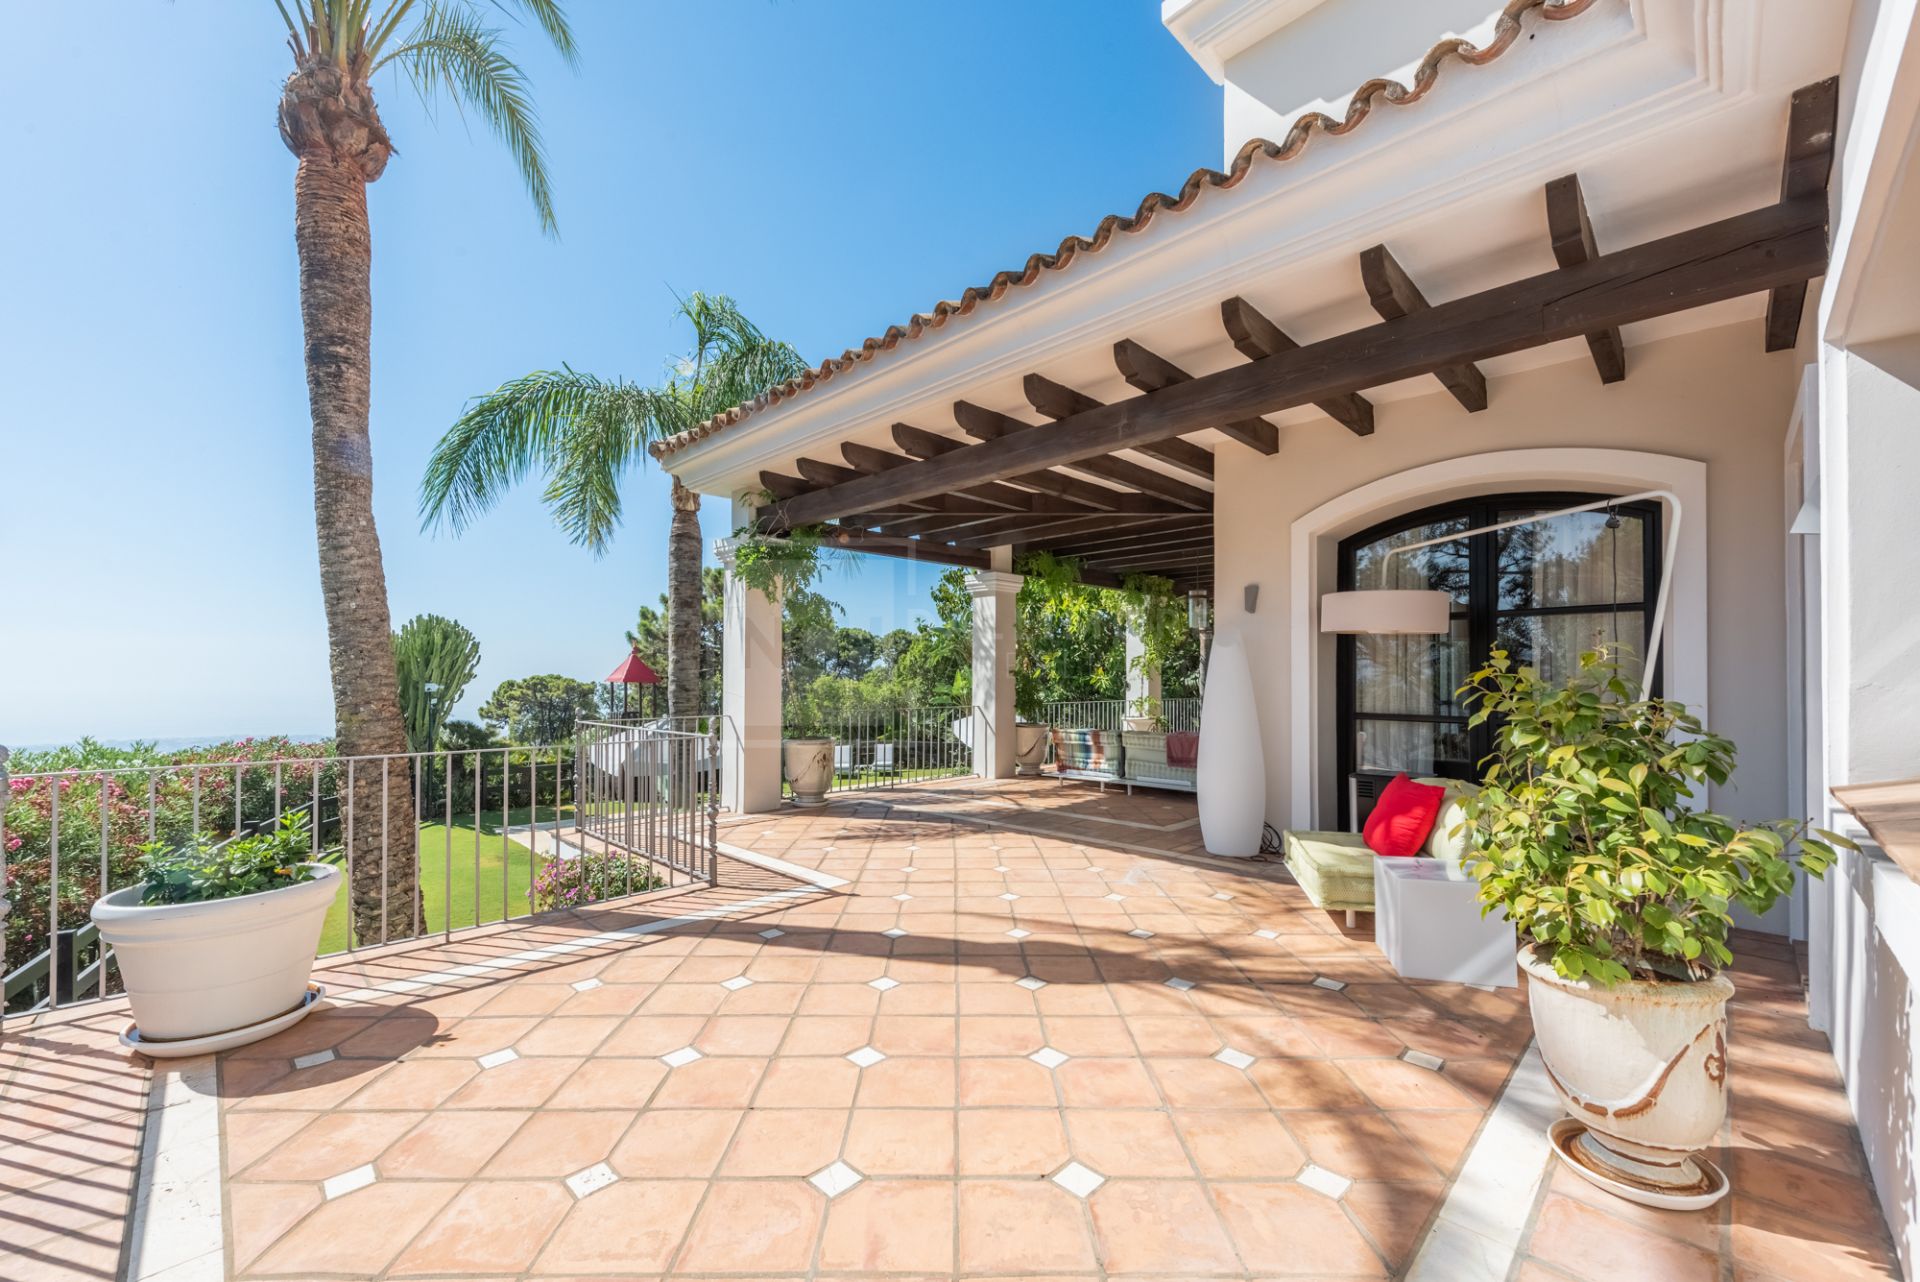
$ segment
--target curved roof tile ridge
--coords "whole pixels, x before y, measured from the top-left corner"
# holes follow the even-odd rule
[[[1475,67],[1495,61],[1518,40],[1524,15],[1537,9],[1546,21],[1567,20],[1588,11],[1598,0],[1509,0],[1495,23],[1494,38],[1483,48],[1461,37],[1449,37],[1434,44],[1416,65],[1411,86],[1389,78],[1372,78],[1355,89],[1342,119],[1315,111],[1297,117],[1280,144],[1256,137],[1242,146],[1225,172],[1202,166],[1181,184],[1177,195],[1151,192],[1131,215],[1108,214],[1089,237],[1069,236],[1051,253],[1034,253],[1018,271],[1000,271],[985,285],[968,287],[957,300],[941,301],[928,312],[914,314],[905,325],[896,325],[750,400],[648,447],[654,458],[664,458],[900,345],[944,325],[949,319],[970,314],[981,304],[998,300],[1015,288],[1033,284],[1044,272],[1064,270],[1081,255],[1099,252],[1119,234],[1143,232],[1160,212],[1181,213],[1192,206],[1204,190],[1237,188],[1259,160],[1284,161],[1303,153],[1315,132],[1340,137],[1360,127],[1378,103],[1406,107],[1425,97],[1439,79],[1440,69],[1450,58]]]

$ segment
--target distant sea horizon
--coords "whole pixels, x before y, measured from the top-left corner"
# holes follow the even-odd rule
[[[128,738],[95,738],[96,742],[111,748],[128,749],[139,743],[151,744],[156,751],[170,752],[203,747],[250,738],[266,738],[280,735],[295,742],[315,742],[333,738],[331,732],[242,732],[222,734],[173,736],[144,736]],[[78,743],[77,739],[5,745],[14,750],[39,752],[72,746]]]

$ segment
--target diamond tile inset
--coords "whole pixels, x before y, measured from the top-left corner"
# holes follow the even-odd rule
[[[478,1057],[477,1062],[482,1070],[491,1069],[512,1062],[520,1057],[513,1048],[506,1048]]]
[[[1028,1058],[1046,1068],[1051,1070],[1068,1061],[1070,1056],[1050,1046],[1045,1046],[1028,1056]]]
[[[590,977],[573,983],[569,987],[578,992],[584,992],[603,987],[603,981],[596,977]]]
[[[1166,980],[1164,985],[1179,991],[1188,991],[1196,986],[1194,981],[1175,976]]]
[[[677,1068],[693,1062],[703,1057],[701,1052],[689,1045],[669,1053],[661,1057],[662,1062],[671,1068]]]
[[[1318,976],[1311,982],[1314,986],[1336,992],[1344,989],[1348,985],[1343,981]]]
[[[1003,864],[994,866],[993,871],[1004,874],[1011,871],[1010,867]]]
[[[1046,986],[1048,982],[1035,976],[1028,975],[1014,981],[1016,985],[1031,991],[1035,991]]]
[[[1050,1177],[1056,1184],[1082,1199],[1087,1198],[1105,1182],[1105,1177],[1074,1160]]]
[[[1217,892],[1211,897],[1216,900],[1230,901],[1236,898],[1234,894],[1226,892]]]
[[[1445,1061],[1441,1057],[1409,1048],[1403,1051],[1401,1058],[1414,1066],[1439,1072],[1443,1067]]]
[[[324,1180],[322,1188],[324,1198],[329,1201],[373,1184],[376,1178],[374,1165],[368,1163]]]
[[[1000,896],[1001,899],[1009,902],[1016,901],[1021,898],[1018,894],[1011,892],[1007,892]]]
[[[336,1052],[330,1048],[308,1054],[295,1057],[292,1062],[293,1068],[297,1070],[315,1067],[332,1061],[337,1058]]]
[[[1124,902],[1126,897],[1116,892],[1105,895],[1105,899],[1114,902]]]
[[[746,976],[742,975],[722,981],[721,986],[731,991],[736,991],[752,985],[754,981]]]
[[[870,1045],[866,1045],[848,1054],[844,1057],[861,1068],[869,1067],[886,1059],[886,1055]]]
[[[1262,929],[1254,932],[1256,937],[1269,940],[1277,940],[1279,936],[1277,931],[1269,929]]]
[[[1023,939],[1029,937],[1032,932],[1021,928],[1013,928],[1004,933],[1008,936],[1015,939]]]
[[[902,892],[892,897],[895,901],[904,902],[912,900],[913,896],[911,894]]]
[[[766,940],[770,940],[785,936],[785,932],[776,928],[769,928],[758,933],[759,937]]]
[[[900,982],[888,976],[883,976],[868,982],[868,986],[880,991],[885,992],[900,986]]]
[[[909,932],[899,927],[895,927],[882,932],[883,936],[895,939],[906,936]]]
[[[1299,1183],[1332,1199],[1340,1199],[1353,1184],[1350,1179],[1314,1164],[1308,1164],[1297,1176]]]
[[[602,1162],[569,1175],[564,1182],[576,1199],[583,1199],[593,1193],[617,1181],[618,1177],[607,1163]]]
[[[827,1197],[831,1199],[855,1187],[864,1177],[856,1170],[843,1161],[837,1161],[808,1177],[808,1181]]]
[[[1154,937],[1155,932],[1142,928],[1137,928],[1127,932],[1129,936],[1139,939],[1146,939]]]
[[[1229,1047],[1219,1051],[1213,1058],[1236,1069],[1246,1069],[1255,1062],[1255,1057],[1237,1049]]]

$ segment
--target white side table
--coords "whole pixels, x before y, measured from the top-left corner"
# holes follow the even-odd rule
[[[1377,857],[1374,861],[1376,943],[1402,977],[1501,987],[1517,986],[1516,932],[1500,911],[1481,917],[1477,881],[1450,879],[1444,863],[1438,859]]]

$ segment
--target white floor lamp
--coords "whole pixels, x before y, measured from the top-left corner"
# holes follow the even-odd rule
[[[1388,635],[1442,635],[1451,631],[1452,595],[1442,590],[1405,589],[1359,589],[1326,593],[1320,600],[1320,630],[1324,633]],[[1393,548],[1381,560],[1382,569],[1395,556],[1487,533],[1579,513],[1612,508],[1632,502],[1656,499],[1665,501],[1671,511],[1651,628],[1651,639],[1643,667],[1642,698],[1650,698],[1671,592],[1683,508],[1676,494],[1663,489],[1604,499],[1475,528]]]

